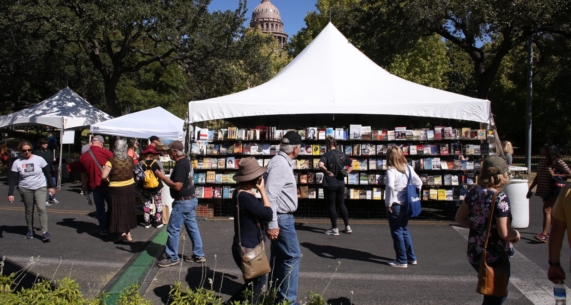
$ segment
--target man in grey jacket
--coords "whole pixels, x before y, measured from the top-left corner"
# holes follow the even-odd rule
[[[293,214],[297,209],[298,204],[297,193],[297,185],[293,171],[292,160],[297,158],[303,144],[298,133],[290,131],[284,135],[280,144],[280,152],[269,161],[268,168],[268,174],[266,184],[266,190],[273,212],[273,219],[268,225],[267,234],[271,241],[271,261],[273,265],[273,282],[278,291],[277,302],[286,301],[293,305],[297,304],[299,266],[301,259],[301,253],[295,227],[295,220]]]

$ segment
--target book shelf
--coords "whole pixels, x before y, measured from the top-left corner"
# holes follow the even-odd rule
[[[310,127],[295,130],[301,135],[305,145],[294,164],[300,205],[298,212],[310,217],[317,216],[310,211],[317,209],[321,217],[328,214],[318,205],[323,198],[323,174],[318,168],[319,159],[325,152],[325,137],[330,136],[336,138],[338,145],[337,149],[346,153],[352,160],[353,171],[346,179],[346,198],[349,206],[356,204],[365,205],[370,212],[360,213],[376,217],[378,208],[384,212],[384,180],[386,169],[386,152],[388,147],[394,145],[400,146],[409,162],[414,168],[423,181],[422,196],[423,208],[450,206],[458,206],[469,188],[477,183],[477,178],[481,162],[486,156],[497,154],[492,133],[484,129],[454,128],[447,126],[437,126],[431,129],[409,129],[398,127],[388,130],[353,124],[348,128],[324,128]],[[278,129],[272,126],[260,126],[249,129],[230,128],[213,130],[201,129],[191,147],[191,153],[197,197],[201,200],[217,202],[220,207],[218,215],[224,215],[225,202],[229,202],[236,185],[232,177],[238,170],[240,159],[246,157],[255,157],[261,166],[266,166],[271,158],[277,154],[282,135],[293,129]]]

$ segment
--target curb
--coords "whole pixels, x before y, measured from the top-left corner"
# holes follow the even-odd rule
[[[107,284],[102,291],[106,292],[108,296],[104,299],[106,304],[116,304],[121,292],[126,288],[134,284],[142,285],[150,274],[153,268],[149,268],[154,264],[156,257],[162,253],[168,237],[166,230],[166,225],[161,230],[157,230],[145,244],[143,251],[137,255],[134,255],[117,273]]]

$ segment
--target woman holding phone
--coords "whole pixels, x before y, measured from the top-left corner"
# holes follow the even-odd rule
[[[273,216],[271,206],[265,191],[265,182],[263,176],[266,172],[266,168],[260,166],[253,156],[241,159],[238,172],[233,178],[239,184],[232,197],[232,201],[234,208],[234,235],[232,247],[232,254],[236,264],[240,269],[242,265],[242,255],[248,252],[259,244],[261,240],[265,240],[265,227],[267,222],[271,221]],[[253,304],[256,304],[261,293],[267,277],[266,274],[254,279],[244,280],[244,285],[225,303],[229,304],[235,301],[243,301],[243,292],[247,289],[251,289],[253,293]],[[262,202],[255,195],[254,189],[260,193]]]

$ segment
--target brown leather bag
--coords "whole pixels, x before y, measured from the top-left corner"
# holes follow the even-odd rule
[[[486,259],[488,242],[490,234],[491,226],[494,215],[494,210],[496,203],[496,199],[499,191],[496,191],[493,196],[492,201],[490,215],[488,222],[486,239],[482,253],[478,275],[478,284],[476,290],[478,293],[489,296],[503,297],[507,296],[508,272],[508,259],[507,255],[504,251],[501,256],[493,266],[488,265]]]
[[[243,277],[247,280],[259,277],[263,275],[271,272],[270,266],[265,249],[263,238],[259,221],[256,219],[257,223],[257,227],[260,234],[260,243],[253,249],[242,247],[241,240],[240,223],[239,194],[236,195],[237,203],[236,207],[237,211],[238,231],[239,244],[242,251],[242,269]]]

